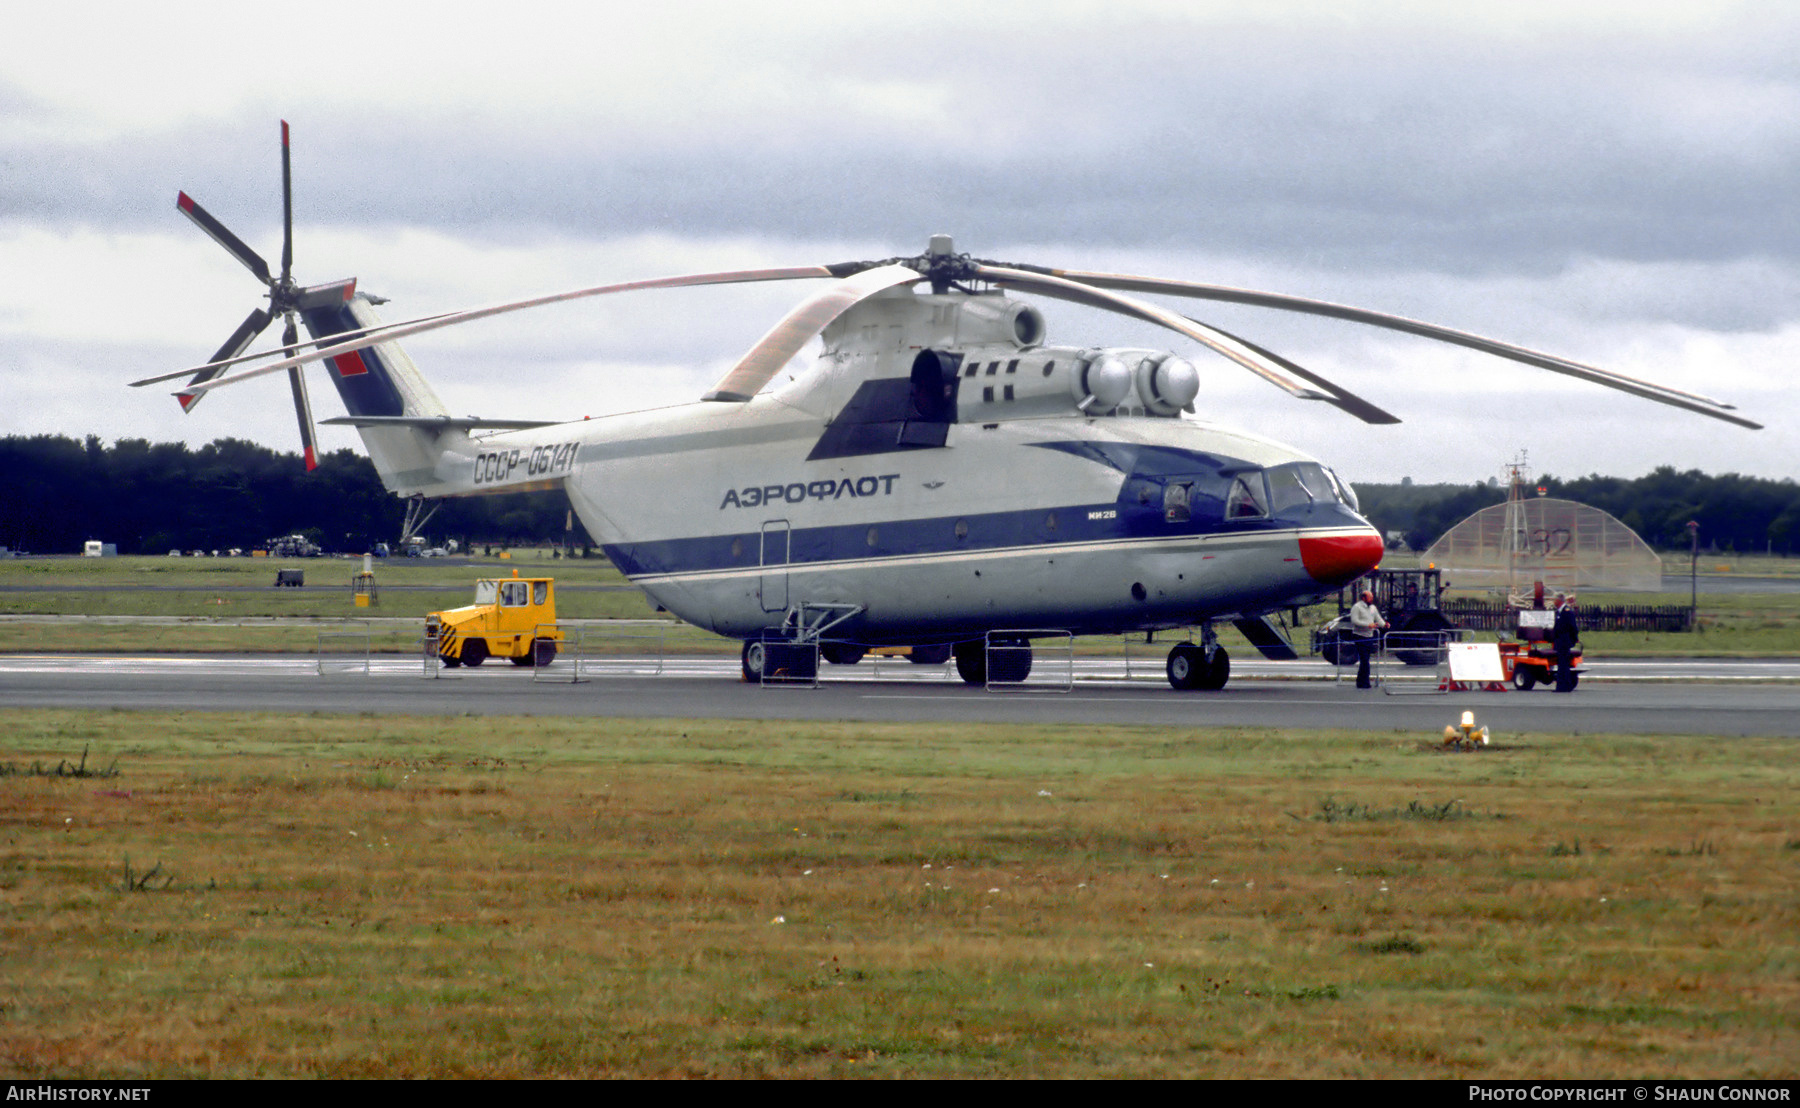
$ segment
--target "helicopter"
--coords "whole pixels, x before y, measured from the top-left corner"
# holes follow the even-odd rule
[[[1201,372],[1184,351],[1051,342],[1043,313],[1021,295],[1066,301],[1152,323],[1249,371],[1298,399],[1328,403],[1369,424],[1399,423],[1398,417],[1275,353],[1134,293],[1235,303],[1364,323],[1470,348],[1755,429],[1727,403],[1430,323],[1302,297],[1167,279],[976,259],[939,234],[917,256],[694,274],[608,284],[384,325],[353,278],[304,288],[294,281],[291,167],[287,123],[282,124],[283,243],[279,273],[184,192],[177,208],[262,280],[269,294],[204,365],[132,382],[137,387],[188,378],[175,395],[190,413],[205,392],[271,373],[288,372],[308,468],[315,464],[314,428],[301,367],[322,361],[348,414],[324,422],[356,428],[386,488],[409,501],[409,529],[422,505],[437,498],[560,489],[606,556],[659,607],[694,625],[740,641],[743,678],[858,661],[871,648],[905,646],[916,663],[949,662],[969,684],[1026,680],[1034,638],[1189,630],[1167,653],[1166,678],[1175,690],[1221,690],[1231,671],[1216,628],[1232,623],[1267,657],[1296,657],[1275,616],[1329,596],[1378,565],[1385,547],[1347,482],[1322,462],[1265,436],[1198,417]],[[575,420],[512,420],[452,416],[397,341],[416,334],[545,305],[642,290],[793,280],[826,282],[781,319],[700,399],[674,407]],[[280,350],[241,354],[278,314],[286,319]],[[766,388],[816,338],[822,346],[810,370]]]

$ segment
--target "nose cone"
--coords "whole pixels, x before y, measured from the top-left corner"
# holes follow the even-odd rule
[[[1371,530],[1365,532],[1300,538],[1299,544],[1302,563],[1309,574],[1320,583],[1335,587],[1349,583],[1378,566],[1384,553],[1384,545],[1378,533]]]

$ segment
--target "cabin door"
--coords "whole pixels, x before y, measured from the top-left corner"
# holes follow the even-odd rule
[[[765,612],[785,611],[788,606],[788,566],[790,554],[790,528],[787,520],[766,521],[762,526],[761,539],[761,562],[762,570],[760,587],[761,605]]]

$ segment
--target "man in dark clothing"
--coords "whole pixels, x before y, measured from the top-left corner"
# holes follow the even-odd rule
[[[1573,664],[1579,640],[1579,632],[1574,610],[1574,601],[1572,597],[1559,596],[1552,631],[1552,643],[1555,654],[1556,678],[1555,691],[1561,693],[1572,691],[1576,686],[1577,678],[1573,670]]]

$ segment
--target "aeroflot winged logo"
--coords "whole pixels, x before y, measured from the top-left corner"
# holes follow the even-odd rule
[[[719,508],[736,507],[749,508],[779,503],[799,503],[809,500],[833,500],[891,494],[898,474],[784,483],[778,483],[726,490]]]

